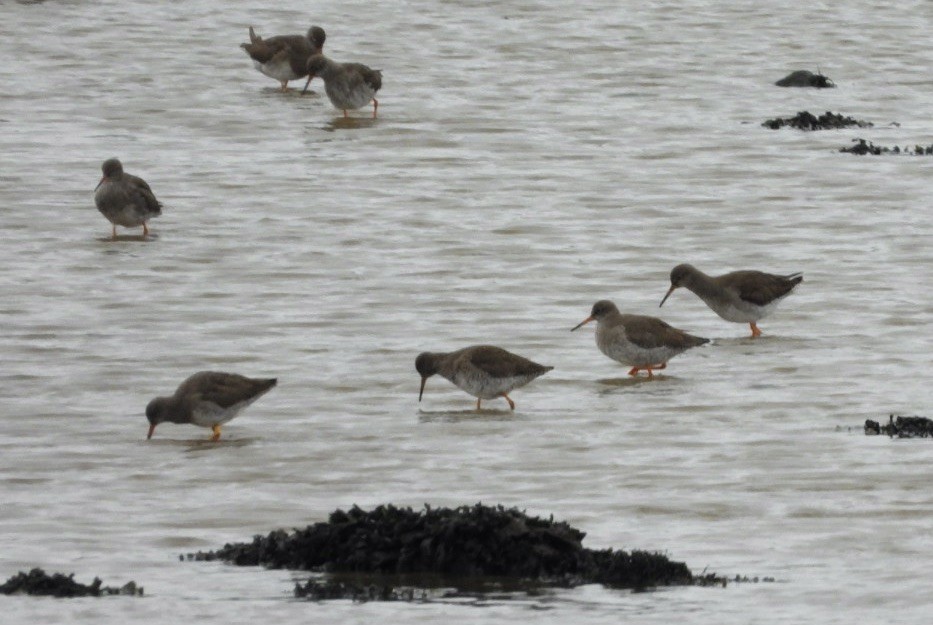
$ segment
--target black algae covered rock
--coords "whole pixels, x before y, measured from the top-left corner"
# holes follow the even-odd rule
[[[65,575],[58,573],[49,575],[39,568],[34,568],[28,573],[20,572],[8,579],[4,584],[0,585],[0,593],[9,595],[18,594],[51,596],[60,598],[71,597],[114,595],[121,595],[142,596],[144,590],[136,586],[135,582],[130,582],[120,588],[103,587],[100,579],[95,577],[91,585],[85,585],[73,580],[75,574]]]
[[[834,88],[836,85],[827,77],[819,73],[815,73],[805,70],[798,70],[791,73],[774,84],[781,87],[801,87],[824,88]]]
[[[933,437],[933,420],[918,416],[901,416],[889,415],[889,422],[884,425],[872,420],[866,420],[864,430],[866,435],[876,435],[885,434],[891,437],[906,438],[920,438]]]
[[[861,138],[853,139],[853,146],[839,148],[839,152],[861,155],[900,154],[907,155],[933,155],[933,144],[926,146],[920,145],[900,147],[896,146],[891,147],[885,146],[878,146]]]
[[[807,111],[803,111],[790,118],[777,118],[764,121],[762,126],[772,129],[779,129],[785,126],[807,131],[830,129],[839,129],[853,126],[862,127],[870,127],[874,125],[870,122],[856,119],[827,111],[824,115],[817,116]]]
[[[426,598],[424,591],[417,591],[411,587],[398,588],[388,584],[371,584],[355,583],[331,580],[319,580],[311,579],[304,584],[296,583],[294,591],[294,595],[299,598],[304,598],[316,601],[342,599],[349,599],[357,602],[376,601],[412,601]]]
[[[634,588],[693,583],[692,573],[684,563],[670,561],[665,555],[640,551],[590,550],[581,546],[584,533],[563,522],[528,516],[519,510],[477,505],[453,509],[424,507],[421,511],[384,505],[367,512],[357,507],[332,513],[328,522],[315,524],[289,533],[279,529],[266,536],[256,536],[251,543],[228,544],[214,552],[189,554],[188,560],[223,560],[234,564],[341,573],[430,574],[453,578],[496,577],[575,585],[595,582],[615,587]]]

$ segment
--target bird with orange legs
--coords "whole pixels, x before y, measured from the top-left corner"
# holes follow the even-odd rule
[[[592,321],[597,321],[596,338],[597,347],[604,355],[623,364],[631,366],[628,375],[635,376],[641,371],[646,371],[649,379],[653,377],[653,372],[665,369],[669,359],[684,352],[693,347],[708,343],[709,339],[694,336],[673,327],[658,318],[640,315],[622,314],[613,302],[606,300],[599,300],[593,306],[590,315],[570,331],[574,331]]]
[[[760,337],[762,333],[758,327],[757,322],[773,313],[780,301],[791,293],[795,287],[803,281],[802,273],[798,272],[785,275],[778,275],[752,270],[735,271],[718,276],[710,276],[688,264],[680,264],[673,269],[670,275],[671,287],[660,303],[659,308],[677,288],[684,287],[698,296],[722,319],[732,322],[749,324],[752,338]]]

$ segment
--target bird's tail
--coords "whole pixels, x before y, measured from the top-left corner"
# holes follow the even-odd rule
[[[250,43],[244,43],[239,46],[249,52],[250,47],[262,43],[262,38],[256,35],[252,26],[250,26],[249,29]]]

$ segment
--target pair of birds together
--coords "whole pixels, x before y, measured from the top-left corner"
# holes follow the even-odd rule
[[[570,331],[575,330],[592,321],[597,321],[596,344],[604,355],[632,367],[628,374],[634,376],[644,369],[653,378],[653,371],[665,369],[669,359],[693,347],[708,343],[709,339],[688,334],[655,317],[621,313],[613,302],[601,299],[593,305],[590,315]],[[415,368],[422,378],[418,397],[421,402],[427,379],[437,373],[476,398],[478,411],[483,399],[504,398],[514,411],[515,403],[507,394],[553,369],[496,346],[477,345],[446,353],[423,352],[415,359]],[[237,374],[207,371],[194,374],[180,385],[173,396],[154,398],[147,407],[146,412],[150,425],[147,439],[151,437],[160,422],[188,423],[212,428],[214,441],[220,437],[220,426],[276,385],[276,379],[252,379]],[[777,275],[751,270],[734,271],[714,278],[688,264],[680,264],[670,274],[671,286],[660,305],[679,287],[684,287],[696,294],[724,320],[750,324],[753,339],[762,335],[756,322],[772,313],[780,300],[787,296],[803,279],[801,274]]]
[[[289,81],[309,76],[302,93],[306,92],[313,78],[319,76],[323,79],[327,96],[335,107],[343,110],[344,117],[348,117],[348,110],[361,108],[373,102],[373,119],[377,116],[378,102],[374,97],[382,85],[381,71],[372,69],[365,65],[357,63],[337,63],[322,55],[326,35],[324,29],[313,25],[305,35],[287,35],[275,36],[264,39],[256,34],[253,28],[249,28],[250,43],[240,44],[251,58],[257,70],[281,83],[282,91],[286,92]]]

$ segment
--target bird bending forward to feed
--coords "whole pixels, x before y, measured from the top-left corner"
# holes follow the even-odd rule
[[[515,410],[515,403],[507,394],[512,390],[523,386],[552,369],[554,367],[541,365],[499,347],[487,345],[477,345],[446,353],[423,352],[416,357],[415,366],[421,377],[419,403],[421,400],[427,379],[435,374],[439,374],[463,390],[477,398],[476,409],[480,410],[481,400],[502,397],[507,401],[511,409]]]
[[[278,383],[276,378],[264,379],[250,378],[238,374],[209,371],[203,371],[194,374],[181,383],[172,396],[156,397],[147,405],[146,415],[150,425],[146,439],[151,438],[157,425],[164,422],[195,425],[210,428],[212,432],[211,440],[217,441],[221,434],[221,425],[231,420],[243,409],[273,388]]]
[[[306,92],[312,79],[319,75],[325,83],[325,91],[332,104],[337,108],[343,110],[344,118],[348,117],[348,109],[358,109],[373,102],[373,118],[377,118],[378,100],[374,97],[382,85],[382,74],[380,70],[374,70],[365,65],[357,63],[337,63],[320,54],[316,54],[307,60],[307,68],[308,78],[302,94]]]
[[[749,323],[752,339],[761,336],[762,332],[757,326],[757,322],[773,313],[780,301],[792,292],[795,287],[803,281],[802,272],[783,275],[778,275],[752,270],[743,270],[731,272],[720,276],[710,276],[688,264],[680,264],[672,270],[670,276],[671,286],[659,305],[661,307],[676,288],[685,287],[703,300],[718,316],[727,321],[739,323]]]

